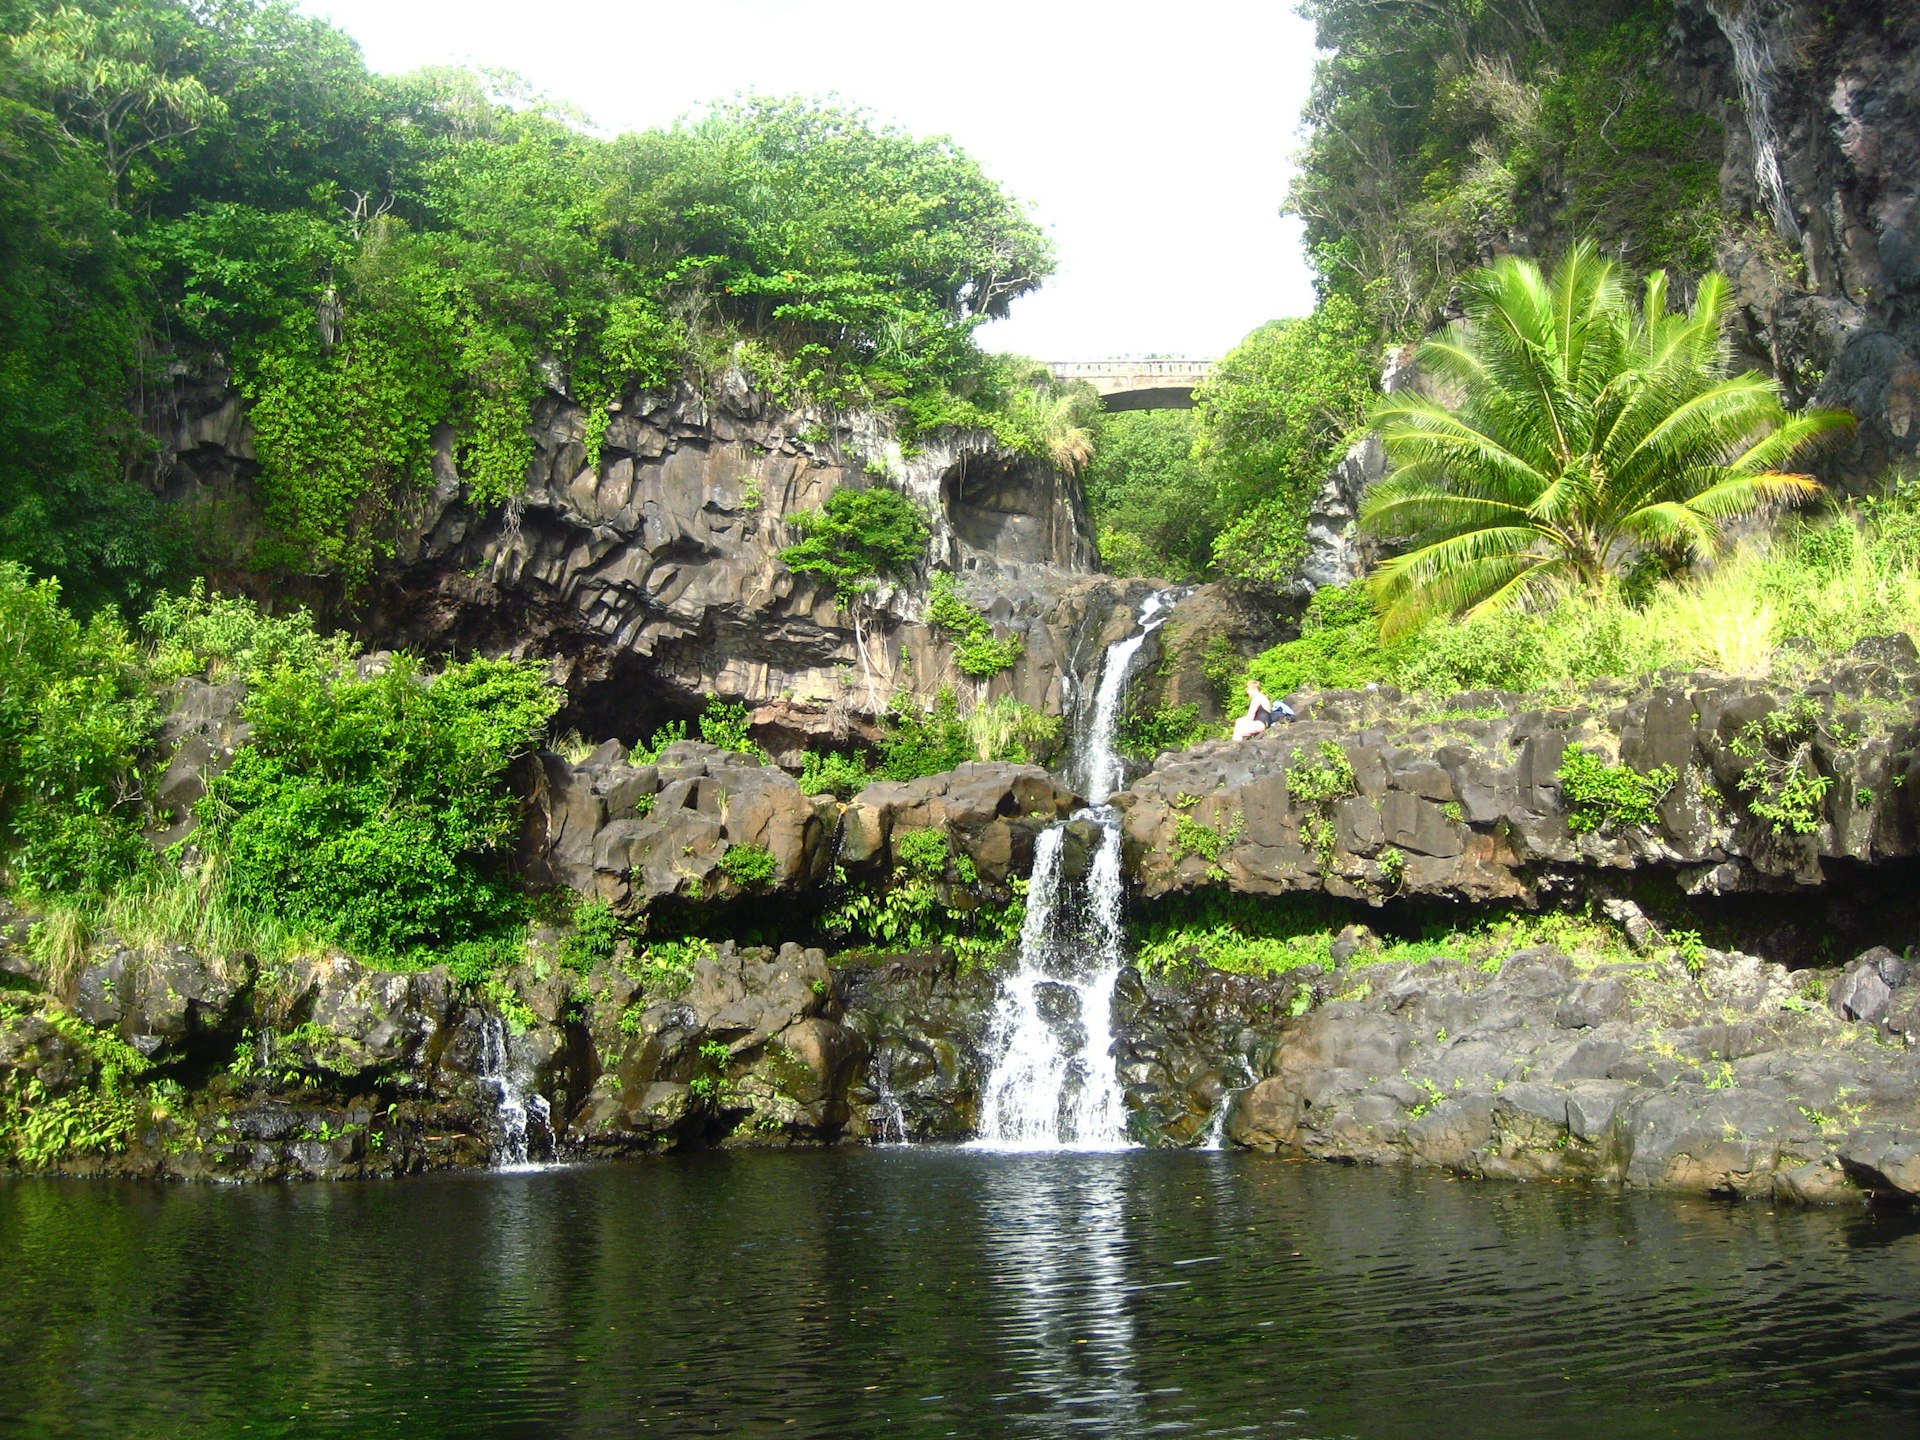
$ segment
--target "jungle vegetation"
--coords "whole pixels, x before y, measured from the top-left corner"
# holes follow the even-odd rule
[[[719,105],[667,129],[603,139],[512,77],[443,70],[376,76],[344,33],[276,0],[0,0],[0,454],[0,554],[61,580],[70,605],[139,604],[199,563],[241,564],[270,572],[362,579],[391,543],[384,522],[408,489],[425,481],[435,426],[456,423],[461,472],[482,504],[517,492],[531,454],[525,421],[538,394],[559,387],[600,418],[620,391],[738,366],[782,399],[897,408],[908,436],[942,423],[986,423],[1036,453],[1060,441],[1057,402],[1023,365],[983,355],[973,333],[1051,272],[1051,246],[1033,220],[949,140],[916,138],[843,106],[756,97]],[[149,454],[142,412],[164,401],[163,371],[176,363],[227,371],[251,403],[267,532],[252,554],[197,557],[137,477]]]

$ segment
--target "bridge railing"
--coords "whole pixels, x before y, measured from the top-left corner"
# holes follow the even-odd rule
[[[1200,359],[1168,360],[1140,360],[1112,359],[1049,362],[1049,368],[1057,378],[1066,379],[1102,375],[1181,376],[1210,374],[1216,361]]]

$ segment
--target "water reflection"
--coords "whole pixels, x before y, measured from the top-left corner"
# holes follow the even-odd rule
[[[0,1183],[0,1435],[432,1437],[1112,1435],[1425,1437],[1786,1440],[1836,1431],[1907,1434],[1920,1407],[1920,1228],[1911,1217],[1795,1211],[1300,1165],[1241,1155],[1151,1152],[1013,1154],[920,1147],[823,1153],[713,1154],[632,1165],[357,1186],[239,1189],[47,1182]]]
[[[982,1203],[989,1274],[1003,1302],[998,1311],[1003,1353],[1014,1373],[1014,1388],[992,1399],[1012,1412],[1007,1433],[1046,1434],[1077,1427],[1108,1434],[1135,1434],[1143,1407],[1135,1378],[1134,1327],[1129,1302],[1126,1161],[1122,1155],[1031,1155],[982,1156]]]

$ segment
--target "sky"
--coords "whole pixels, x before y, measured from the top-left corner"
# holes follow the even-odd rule
[[[306,12],[330,18],[360,43],[373,69],[392,72],[445,63],[514,69],[547,95],[579,105],[599,128],[614,132],[665,125],[703,104],[739,93],[835,97],[922,135],[949,135],[1030,210],[1055,239],[1059,269],[1045,287],[981,333],[983,345],[1051,360],[1150,355],[1215,358],[1267,319],[1306,313],[1313,301],[1297,222],[1280,217],[1314,55],[1311,28],[1284,0],[1118,0],[967,0],[304,0]]]

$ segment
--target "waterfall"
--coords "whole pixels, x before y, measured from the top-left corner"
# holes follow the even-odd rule
[[[1786,29],[1791,0],[1709,0],[1709,8],[1731,47],[1754,155],[1754,178],[1776,227],[1781,235],[1798,246],[1803,236],[1788,200],[1779,160],[1778,138],[1773,119],[1772,101],[1782,58],[1791,52]]]
[[[1219,1151],[1226,1148],[1226,1125],[1234,1097],[1257,1083],[1257,1077],[1244,1059],[1236,1057],[1238,1066],[1244,1077],[1242,1084],[1224,1091],[1210,1119],[1201,1141],[1195,1148],[1208,1151]]]
[[[544,1133],[549,1151],[552,1137],[549,1105],[545,1098],[527,1089],[522,1077],[514,1071],[505,1021],[498,1015],[485,1011],[482,1018],[479,1066],[476,1077],[483,1093],[492,1100],[500,1140],[493,1150],[494,1169],[524,1168],[532,1165],[531,1138],[535,1128]]]
[[[892,1064],[887,1052],[883,1049],[877,1052],[871,1074],[875,1095],[872,1144],[904,1146],[912,1143],[902,1103],[892,1086]]]
[[[1142,605],[1135,634],[1108,646],[1078,764],[1078,787],[1093,804],[1038,836],[1016,969],[1004,979],[989,1028],[988,1049],[995,1056],[983,1094],[980,1143],[998,1147],[1107,1149],[1125,1146],[1126,1111],[1113,1053],[1112,995],[1124,960],[1121,816],[1103,803],[1124,778],[1115,739],[1128,667],[1147,636],[1164,622],[1177,596],[1157,591]],[[1097,831],[1097,843],[1081,895],[1065,882],[1063,861],[1069,827],[1079,823]]]

